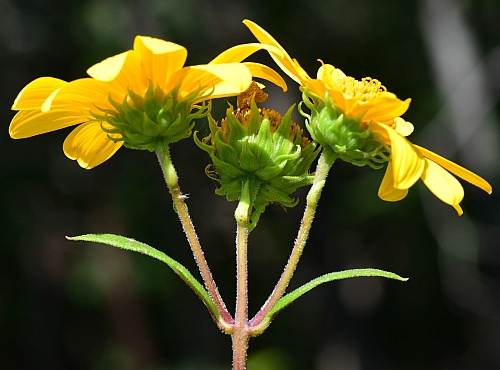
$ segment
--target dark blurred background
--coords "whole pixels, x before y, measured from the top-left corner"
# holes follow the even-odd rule
[[[12,101],[25,84],[42,75],[71,80],[84,77],[87,68],[105,58],[131,48],[135,34],[156,36],[184,45],[189,49],[188,65],[206,63],[226,47],[255,40],[241,21],[248,17],[267,29],[314,76],[320,58],[354,77],[376,77],[401,98],[413,98],[405,118],[416,125],[411,140],[458,162],[488,179],[495,189],[490,196],[465,182],[464,216],[458,217],[453,209],[437,200],[420,181],[402,202],[386,203],[376,197],[383,172],[336,163],[328,179],[308,245],[292,282],[294,288],[321,274],[346,268],[373,267],[389,270],[411,279],[405,283],[375,278],[363,278],[323,285],[284,310],[263,335],[250,341],[249,370],[363,370],[418,369],[491,370],[500,368],[500,270],[499,187],[500,1],[408,0],[404,1],[334,0],[239,1],[175,0],[0,0],[0,116],[4,128],[0,133],[0,369],[136,369],[147,370],[230,369],[230,337],[219,332],[201,302],[164,264],[146,257],[100,245],[69,242],[63,236],[105,232],[119,233],[149,243],[184,264],[198,276],[154,154],[123,149],[104,164],[88,172],[63,156],[62,143],[70,129],[15,142],[8,135]],[[209,158],[188,139],[172,146],[172,152],[206,256],[229,308],[234,311],[234,205],[215,195],[213,182],[203,174]],[[254,314],[273,288],[291,249],[304,205],[304,189],[299,206],[286,212],[278,207],[269,207],[250,239],[250,314]],[[296,84],[289,80],[290,91],[285,95],[270,85],[268,105],[282,112],[300,99]],[[213,109],[223,111],[228,103],[218,100]],[[272,64],[265,52],[253,59]],[[199,131],[207,132],[207,122],[199,122]]]

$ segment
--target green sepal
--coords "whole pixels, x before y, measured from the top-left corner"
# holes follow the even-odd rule
[[[256,171],[255,172],[255,176],[256,176],[263,181],[269,181],[280,174],[283,170],[286,164],[286,162],[281,162],[281,163],[267,167],[264,167]]]
[[[179,92],[180,85],[165,94],[159,86],[153,87],[151,81],[143,96],[129,89],[127,94],[121,102],[117,102],[108,94],[108,100],[114,109],[100,108],[96,106],[97,112],[91,112],[92,119],[107,123],[108,125],[101,124],[102,129],[107,133],[109,140],[123,142],[126,147],[136,149],[154,151],[159,142],[172,143],[189,137],[195,124],[194,120],[207,116],[211,108],[211,103],[194,104],[203,97],[203,87],[185,96],[180,97]]]
[[[225,162],[232,165],[233,166],[239,166],[239,160],[238,155],[234,149],[233,148],[233,147],[225,143],[221,140],[219,136],[220,136],[219,133],[216,133],[215,138],[216,144],[218,149],[217,152],[220,161]]]
[[[193,277],[189,270],[179,263],[162,252],[144,243],[123,236],[111,234],[87,234],[73,237],[65,237],[69,240],[76,241],[85,241],[106,244],[115,247],[143,254],[164,262],[168,266],[188,285],[203,302],[210,312],[216,322],[218,322],[221,316],[219,311],[206,289]]]
[[[283,117],[271,110],[260,110],[253,101],[250,109],[238,110],[234,111],[231,105],[228,109],[226,118],[219,124],[209,114],[208,118],[210,134],[201,140],[194,134],[194,139],[197,146],[208,153],[213,163],[214,170],[206,174],[221,185],[215,192],[219,195],[225,195],[228,201],[239,200],[241,195],[242,186],[247,180],[251,180],[252,203],[250,207],[251,211],[250,217],[253,228],[267,205],[271,203],[278,203],[285,207],[294,207],[298,201],[290,196],[298,187],[310,185],[314,177],[309,172],[310,166],[319,153],[321,148],[315,142],[309,142],[303,138],[301,129],[290,120],[295,105],[291,106]]]
[[[247,142],[243,142],[242,145],[242,149],[240,155],[240,163],[241,167],[244,171],[248,173],[252,173],[258,170],[259,168],[259,161],[250,148],[251,144]]]
[[[225,175],[222,179],[221,183],[222,185],[227,182],[223,180],[227,178],[231,179],[243,177],[244,176],[244,172],[240,169],[229,163],[225,162],[224,162],[214,155],[212,159],[213,161],[215,166],[218,172],[218,173],[222,173]]]
[[[306,119],[305,125],[314,141],[334,152],[338,158],[357,166],[368,166],[375,169],[381,168],[383,164],[389,160],[389,149],[380,139],[379,134],[371,132],[371,125],[362,121],[362,117],[347,117],[327,93],[325,97],[320,97],[305,87],[303,91],[303,102],[312,112],[308,114],[302,110],[302,104],[299,105],[299,111]]]
[[[352,269],[329,273],[316,278],[287,294],[277,301],[273,308],[257,323],[252,324],[256,327],[252,331],[252,335],[256,336],[262,333],[267,328],[278,313],[297,299],[306,293],[320,285],[329,282],[337,280],[359,277],[382,277],[402,281],[407,281],[409,278],[404,278],[394,273],[378,269],[368,268],[361,269]]]
[[[269,158],[269,153],[273,153],[273,149],[277,148],[282,149],[278,146],[274,145],[272,136],[271,131],[269,119],[267,117],[262,120],[261,125],[256,138],[252,146],[252,149],[255,153],[256,158],[257,156],[259,162],[263,159]]]
[[[242,188],[242,182],[240,179],[236,179],[232,181],[227,183],[226,183],[222,186],[218,188],[216,188],[215,192],[217,195],[226,196],[227,200],[230,201],[234,201],[239,199],[240,197],[241,192]]]
[[[233,116],[232,106],[229,107],[231,108],[227,110],[227,117],[226,115],[227,120],[229,135],[225,141],[235,149],[238,153],[241,152],[241,139],[248,135],[245,129],[234,115]],[[216,131],[215,132],[219,131],[219,126],[218,128],[217,124],[213,127]]]

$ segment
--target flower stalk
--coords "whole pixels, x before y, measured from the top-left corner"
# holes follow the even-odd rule
[[[285,292],[292,278],[307,241],[312,224],[314,219],[317,206],[328,174],[336,158],[335,154],[331,151],[327,149],[323,149],[318,162],[313,183],[307,195],[306,201],[306,205],[299,230],[290,256],[280,278],[271,294],[258,312],[250,322],[252,336],[256,336],[260,334],[269,326],[271,319],[268,315]]]
[[[173,203],[175,208],[197,265],[208,293],[219,311],[219,319],[214,317],[219,328],[225,332],[228,332],[233,322],[233,318],[227,309],[213,278],[210,269],[206,260],[187,208],[185,201],[185,197],[182,193],[179,186],[177,173],[171,159],[168,144],[160,143],[156,150],[156,154],[163,172],[167,186],[172,197]]]
[[[249,232],[248,228],[251,205],[251,200],[249,180],[247,180],[243,186],[242,196],[235,212],[235,217],[237,221],[236,254],[237,285],[235,321],[232,329],[233,365],[233,370],[242,370],[246,369],[246,365],[248,342],[250,338],[248,323],[248,261],[247,257],[248,237]]]

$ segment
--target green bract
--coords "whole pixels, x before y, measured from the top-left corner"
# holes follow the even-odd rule
[[[370,130],[370,126],[363,122],[359,119],[346,117],[327,94],[323,100],[306,88],[303,91],[303,103],[311,110],[311,114],[308,114],[299,109],[300,113],[306,118],[306,126],[313,139],[324,147],[334,152],[337,157],[345,161],[358,166],[363,166],[367,165],[376,169],[380,168],[382,164],[389,161],[389,149],[385,146],[377,135]]]
[[[283,118],[276,111],[258,108],[253,101],[250,109],[241,109],[233,110],[232,105],[227,111],[227,117],[220,125],[209,115],[210,135],[201,141],[194,135],[196,144],[210,155],[215,172],[207,170],[207,174],[218,181],[221,186],[215,190],[217,194],[226,196],[228,201],[240,200],[244,184],[249,184],[250,200],[251,228],[255,227],[259,217],[268,203],[277,203],[287,207],[295,206],[298,200],[288,196],[298,188],[312,183],[313,176],[309,174],[309,167],[318,154],[317,145],[302,137],[301,130],[290,118],[294,105],[289,109]]]
[[[109,96],[109,100],[115,109],[102,109],[103,114],[92,114],[95,118],[110,125],[102,124],[101,128],[109,134],[117,134],[121,136],[108,135],[109,139],[116,141],[122,141],[127,148],[155,151],[158,141],[173,143],[190,136],[194,125],[194,119],[204,117],[209,113],[210,107],[204,103],[198,106],[193,105],[200,97],[200,92],[196,91],[180,99],[178,95],[178,87],[166,94],[158,87],[154,90],[151,83],[143,97],[130,90],[121,103],[115,102]]]

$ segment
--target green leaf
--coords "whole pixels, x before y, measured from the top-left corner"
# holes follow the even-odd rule
[[[192,275],[189,270],[179,263],[162,252],[146,244],[127,237],[111,234],[87,234],[73,237],[65,237],[69,240],[76,241],[86,241],[106,244],[115,247],[144,254],[159,260],[166,264],[192,289],[205,304],[216,321],[218,321],[220,317],[220,312],[210,297],[206,290]]]
[[[329,273],[314,279],[291,292],[282,297],[276,304],[270,312],[266,315],[266,319],[270,320],[275,316],[284,308],[303,295],[321,284],[337,280],[358,277],[383,277],[407,282],[408,278],[403,278],[396,274],[382,270],[369,268],[364,269],[353,269]]]

